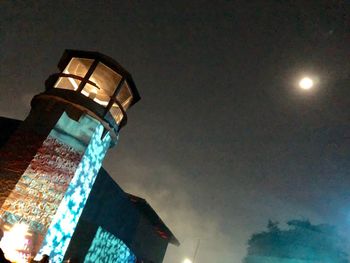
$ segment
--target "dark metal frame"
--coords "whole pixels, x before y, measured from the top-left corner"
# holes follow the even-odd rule
[[[123,116],[121,121],[118,125],[118,130],[122,127],[126,125],[127,121],[127,115],[125,110],[121,104],[117,99],[117,96],[120,91],[125,83],[127,82],[132,96],[132,100],[129,106],[129,108],[134,104],[140,100],[140,96],[133,80],[130,73],[125,70],[121,65],[111,58],[107,56],[97,52],[86,51],[76,50],[65,50],[58,64],[58,69],[62,72],[50,76],[46,83],[48,89],[51,89],[57,80],[61,77],[68,77],[80,80],[79,86],[75,92],[79,94],[81,93],[87,83],[88,83],[99,89],[99,87],[93,82],[89,80],[91,76],[100,62],[107,66],[117,73],[122,76],[121,80],[118,84],[112,95],[109,102],[105,108],[103,115],[104,118],[110,119],[111,114],[109,112],[115,102],[121,110]],[[93,61],[87,72],[84,77],[81,77],[76,75],[63,73],[64,70],[70,62],[72,58],[77,58],[92,59]],[[101,113],[98,114],[101,116]]]
[[[79,92],[81,92],[81,91],[84,87],[86,83],[87,83],[97,88],[97,89],[101,89],[97,86],[97,84],[93,82],[88,79],[76,75],[63,73],[59,73],[57,74],[58,78],[61,77],[67,77],[76,79],[81,81],[84,82],[84,86],[80,90]],[[78,91],[79,90],[81,83],[80,83],[78,87]]]
[[[58,64],[58,68],[63,72],[63,71],[73,57],[82,58],[93,59],[94,61],[85,77],[88,80],[94,70],[99,62],[101,62],[122,76],[122,79],[126,80],[129,85],[133,98],[131,103],[129,107],[130,107],[141,99],[138,91],[130,73],[126,70],[117,62],[113,59],[109,57],[98,52],[91,51],[71,50],[65,50],[65,51],[60,60]],[[90,76],[89,73],[90,72]]]
[[[85,75],[83,79],[79,85],[77,91],[78,92],[80,93],[83,89],[96,68],[99,62],[98,60],[94,60],[92,64],[89,69]],[[97,87],[96,83],[95,86]]]

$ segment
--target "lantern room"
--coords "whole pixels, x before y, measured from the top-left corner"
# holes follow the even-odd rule
[[[63,55],[58,65],[60,72],[51,76],[46,82],[47,94],[58,96],[80,106],[87,108],[99,117],[108,122],[110,126],[118,130],[125,125],[127,120],[126,111],[141,98],[140,97],[130,74],[115,61],[109,57],[97,52],[82,51],[76,50],[66,50]]]

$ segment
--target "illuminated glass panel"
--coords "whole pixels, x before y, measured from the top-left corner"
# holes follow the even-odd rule
[[[137,259],[130,249],[126,246],[124,242],[116,237],[110,233],[99,227],[93,240],[86,256],[84,260],[84,263],[135,263]]]
[[[46,235],[42,246],[37,257],[41,259],[41,255],[46,254],[50,255],[51,262],[57,263],[62,261],[65,253],[76,227],[78,221],[97,175],[105,155],[110,145],[111,139],[109,133],[102,138],[104,127],[100,124],[96,129],[80,163],[62,201],[59,206]]]
[[[115,120],[117,124],[121,124],[120,123],[123,118],[123,114],[121,110],[117,104],[115,103],[111,106],[110,112]]]
[[[114,71],[102,63],[99,63],[89,79],[98,86],[96,87],[88,83],[84,87],[83,91],[82,89],[82,94],[92,99],[96,102],[103,106],[107,106],[119,82],[121,81],[122,77]]]
[[[91,65],[92,65],[93,61],[92,59],[76,58],[72,58],[71,60],[63,72],[62,73],[75,75],[80,77],[84,77],[86,74]],[[81,81],[77,79],[75,79],[71,77],[60,77],[54,86],[54,87],[59,88],[71,90],[77,90],[78,87]]]
[[[125,82],[120,91],[117,95],[117,100],[122,106],[125,111],[127,110],[130,105],[132,100],[132,95],[128,84],[125,80]]]

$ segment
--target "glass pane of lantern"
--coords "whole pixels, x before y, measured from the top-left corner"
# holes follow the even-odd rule
[[[104,106],[107,106],[110,99],[111,98],[107,95],[101,92],[99,92],[100,90],[101,89],[97,87],[88,83],[86,83],[81,93],[86,96],[92,99],[100,104]],[[99,94],[99,96],[97,99],[97,94]]]
[[[72,58],[71,60],[65,69],[63,73],[76,75],[82,77],[84,77],[92,64],[93,63],[93,59],[77,58]]]
[[[104,106],[107,106],[119,82],[121,81],[122,77],[114,71],[102,63],[99,63],[91,76],[89,80],[96,84],[99,87],[95,87],[92,85],[87,83],[81,93],[92,99],[96,102]]]
[[[56,88],[66,89],[71,90],[76,90],[78,87],[81,81],[70,77],[60,77],[54,86]]]
[[[121,89],[117,95],[117,101],[122,105],[124,110],[126,110],[130,105],[132,101],[132,95],[128,84],[125,80],[125,82]]]
[[[76,58],[72,58],[68,65],[67,66],[62,73],[75,75],[80,77],[84,77],[86,74],[91,65],[92,65],[93,61],[92,59]],[[78,87],[81,81],[73,78],[74,77],[60,77],[54,86],[54,87],[59,88],[71,90],[76,90]]]
[[[121,110],[118,105],[114,103],[110,110],[110,112],[115,120],[117,124],[121,124],[120,123],[123,117],[123,114]]]

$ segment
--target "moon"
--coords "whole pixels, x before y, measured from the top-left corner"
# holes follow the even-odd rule
[[[309,77],[306,77],[302,78],[299,82],[299,87],[302,89],[307,90],[311,89],[314,85],[314,81],[310,78]]]

